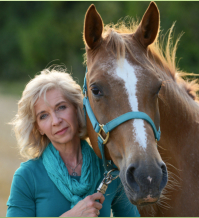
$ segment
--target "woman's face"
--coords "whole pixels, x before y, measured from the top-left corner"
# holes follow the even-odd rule
[[[46,135],[55,147],[60,145],[62,144],[66,144],[72,142],[76,140],[78,136],[78,128],[77,111],[73,104],[68,101],[62,94],[60,90],[56,89],[53,89],[46,92],[46,97],[47,103],[44,99],[44,96],[41,96],[37,101],[34,107],[35,108],[36,120],[38,128],[38,129],[42,135]]]

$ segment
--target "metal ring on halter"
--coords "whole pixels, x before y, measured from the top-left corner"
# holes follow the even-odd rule
[[[107,174],[105,177],[106,181],[106,184],[110,184],[113,180],[117,179],[119,175],[116,175],[114,178],[111,174],[111,172],[115,171],[116,170],[118,169],[111,169]]]
[[[111,169],[107,174],[108,175],[112,172],[118,170],[114,168],[115,169]],[[120,175],[118,175],[112,178],[115,178],[112,180],[114,180]],[[111,174],[111,176],[112,176],[112,175]]]
[[[99,124],[100,129],[98,133],[98,135],[102,140],[104,145],[105,144],[106,144],[109,138],[109,131],[107,134],[105,131],[103,127],[104,127],[104,124]],[[106,138],[104,139],[101,134],[101,130],[102,131],[106,134]]]

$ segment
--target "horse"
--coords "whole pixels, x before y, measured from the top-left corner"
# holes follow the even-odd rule
[[[87,69],[86,80],[87,89],[86,96],[89,100],[92,111],[99,123],[104,124],[126,113],[133,112],[141,112],[147,114],[151,119],[156,127],[161,129],[161,137],[158,144],[151,125],[145,119],[129,119],[118,126],[110,132],[108,140],[105,145],[105,159],[113,161],[120,171],[119,175],[129,201],[137,206],[142,216],[199,216],[199,185],[198,181],[199,177],[199,104],[196,93],[199,89],[199,85],[194,81],[189,82],[184,80],[175,64],[175,56],[178,40],[172,48],[171,43],[173,26],[170,30],[165,52],[162,47],[159,38],[160,14],[156,4],[151,2],[139,24],[133,23],[128,27],[124,23],[104,26],[102,18],[93,4],[89,7],[85,15],[83,34],[83,39],[85,44]],[[88,135],[93,148],[98,157],[102,158],[97,140],[98,134],[94,131],[91,121],[86,115]],[[107,136],[102,128],[101,137],[106,139]]]

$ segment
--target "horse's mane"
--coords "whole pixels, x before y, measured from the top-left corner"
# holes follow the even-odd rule
[[[176,65],[176,52],[178,43],[182,34],[178,37],[174,45],[172,39],[172,34],[175,23],[174,23],[168,32],[167,42],[165,44],[165,39],[167,34],[163,36],[158,35],[154,43],[149,46],[148,53],[145,59],[140,64],[145,67],[149,68],[150,67],[157,72],[161,71],[166,72],[167,75],[177,83],[180,87],[185,89],[191,98],[197,101],[198,100],[197,93],[199,90],[199,85],[196,80],[189,81],[182,78],[185,76],[190,74],[179,70]],[[138,27],[138,21],[131,20],[127,23],[125,18],[123,21],[120,21],[116,24],[109,24],[105,26],[103,31],[102,38],[106,38],[107,44],[111,45],[114,54],[117,54],[117,58],[124,57],[126,48],[130,54],[136,59],[137,59],[135,55],[129,50],[128,44],[131,43],[125,35],[131,34],[135,32]],[[120,35],[123,34],[123,37]],[[150,60],[155,60],[153,61]]]

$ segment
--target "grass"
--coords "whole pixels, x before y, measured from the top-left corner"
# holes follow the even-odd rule
[[[0,81],[0,94],[7,95],[17,96],[21,96],[26,84],[26,82],[22,81]]]

